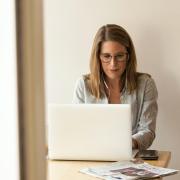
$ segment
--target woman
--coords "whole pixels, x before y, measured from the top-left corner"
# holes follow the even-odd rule
[[[158,93],[154,81],[149,74],[139,73],[136,70],[137,62],[135,52],[132,40],[126,30],[117,25],[111,24],[110,25],[106,25],[100,28],[97,33],[94,40],[90,61],[90,74],[85,75],[78,80],[75,88],[73,100],[74,103],[99,103],[120,104],[118,103],[127,104],[131,104],[132,108],[132,142],[133,149],[147,149],[152,143],[155,137],[155,130],[157,113],[158,109],[157,104],[157,99]]]

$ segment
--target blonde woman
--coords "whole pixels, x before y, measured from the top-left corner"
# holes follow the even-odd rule
[[[84,75],[77,81],[75,88],[73,100],[74,103],[87,103],[122,104],[131,104],[132,110],[132,142],[133,149],[147,149],[152,143],[155,137],[155,132],[157,112],[158,112],[157,99],[158,95],[156,86],[154,81],[149,74],[141,73],[137,73],[136,68],[137,64],[135,51],[133,43],[129,35],[123,27],[114,24],[110,24],[101,27],[98,31],[95,37],[93,45],[92,50],[90,61],[90,74]]]

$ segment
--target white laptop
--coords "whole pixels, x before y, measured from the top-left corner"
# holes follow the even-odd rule
[[[86,160],[107,161],[130,160],[132,157],[131,115],[131,110],[130,105],[126,104],[49,104],[47,117],[48,123],[48,159],[65,160]]]

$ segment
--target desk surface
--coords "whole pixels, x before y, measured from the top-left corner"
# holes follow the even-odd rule
[[[79,170],[86,167],[90,167],[100,165],[104,165],[108,163],[113,163],[111,162],[104,162],[78,161],[55,161],[47,160],[48,170],[48,180],[71,180],[75,179],[82,180],[93,180],[97,179],[97,178],[84,174],[80,173]],[[149,163],[152,165],[163,167],[167,167],[171,157],[171,153],[167,151],[159,151],[159,159],[157,160],[152,160],[144,161]]]

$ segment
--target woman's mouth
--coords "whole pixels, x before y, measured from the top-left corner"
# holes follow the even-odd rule
[[[110,69],[110,71],[114,72],[119,71],[119,69]]]

